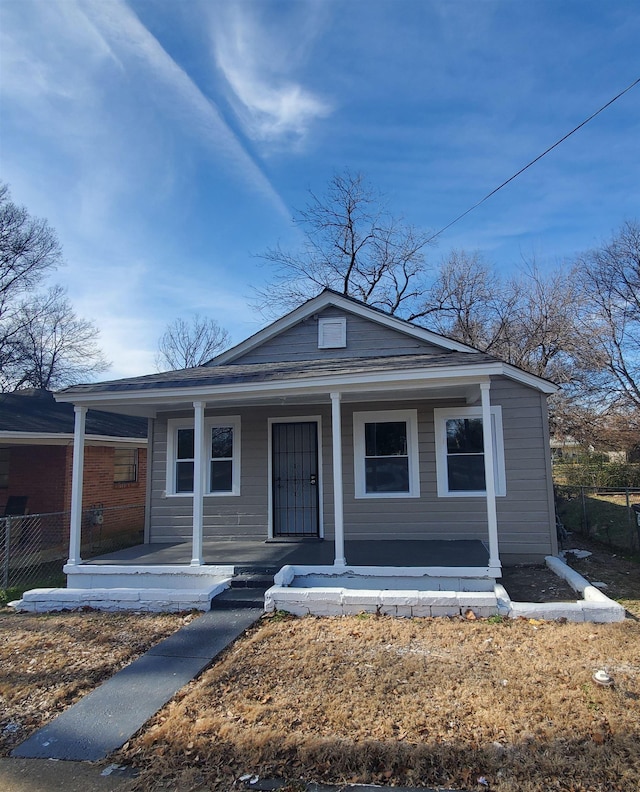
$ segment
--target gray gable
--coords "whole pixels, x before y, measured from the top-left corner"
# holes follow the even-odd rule
[[[310,316],[231,361],[232,364],[246,364],[291,361],[342,359],[405,355],[413,355],[425,352],[439,352],[443,350],[434,345],[350,312],[340,307],[330,306]],[[335,317],[346,317],[346,348],[318,349],[318,331],[319,319]]]

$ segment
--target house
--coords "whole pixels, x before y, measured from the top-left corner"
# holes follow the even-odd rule
[[[52,392],[39,389],[26,389],[0,395],[0,515],[39,514],[53,515],[70,511],[72,497],[72,466],[74,427],[74,412],[72,404],[55,402]],[[99,509],[101,520],[106,510],[138,504],[144,507],[146,491],[146,423],[144,419],[91,410],[87,415],[85,440],[84,481],[81,510]],[[109,527],[116,532],[128,529],[129,525],[120,524],[123,520],[111,518]],[[67,544],[68,527],[58,520],[55,524]],[[142,510],[137,518],[142,530]],[[56,538],[50,534],[51,543]]]
[[[546,400],[556,386],[491,356],[327,289],[274,323],[198,368],[70,387],[55,396],[62,403],[75,405],[74,483],[68,575],[69,586],[124,587],[116,573],[148,573],[150,588],[186,587],[188,576],[229,572],[269,558],[269,566],[299,563],[335,570],[384,567],[391,576],[415,569],[451,577],[500,578],[502,564],[538,562],[557,551]],[[146,543],[137,554],[102,560],[100,565],[85,565],[80,555],[81,525],[78,515],[84,484],[82,477],[87,411],[97,409],[148,418],[150,465]]]
[[[599,461],[622,464],[633,461],[633,448],[629,451],[621,447],[605,447],[601,444],[597,451],[593,445],[584,442],[580,442],[570,436],[551,436],[551,449],[552,463],[557,464],[584,462],[591,460],[595,462]]]

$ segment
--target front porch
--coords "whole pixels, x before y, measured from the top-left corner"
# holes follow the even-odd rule
[[[345,553],[349,567],[397,567],[444,568],[472,568],[477,576],[487,569],[489,562],[489,553],[485,543],[479,540],[395,540],[361,541],[345,540]],[[305,566],[328,566],[334,563],[334,545],[332,541],[272,542],[235,539],[204,539],[203,544],[203,566],[232,566],[236,573],[256,571],[274,575],[284,565]],[[146,566],[189,565],[192,557],[192,542],[165,544],[144,544],[100,556],[84,562],[83,566]]]
[[[413,540],[345,541],[348,563],[338,566],[334,564],[335,548],[333,542],[316,541],[288,542],[231,539],[223,540],[206,539],[202,546],[204,564],[192,564],[192,542],[139,545],[78,563],[69,563],[63,568],[67,578],[67,589],[37,589],[26,593],[18,605],[21,609],[41,611],[80,607],[90,607],[108,610],[162,610],[209,609],[213,599],[234,584],[235,576],[260,576],[263,586],[289,586],[298,575],[308,583],[311,575],[338,576],[342,585],[356,585],[360,588],[381,588],[393,593],[407,588],[431,592],[454,590],[473,592],[491,592],[497,577],[489,565],[489,550],[481,540]]]

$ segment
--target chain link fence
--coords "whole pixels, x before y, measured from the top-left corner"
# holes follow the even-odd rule
[[[0,589],[58,586],[63,586],[65,580],[62,569],[69,553],[70,512],[0,517]],[[87,559],[143,542],[145,509],[143,505],[109,507],[105,508],[98,504],[82,512],[82,558]]]
[[[555,485],[557,516],[566,531],[591,537],[612,547],[631,552],[638,552],[640,548],[640,488],[621,488]]]

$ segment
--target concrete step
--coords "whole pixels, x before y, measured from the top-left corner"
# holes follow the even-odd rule
[[[233,565],[205,565],[199,566],[171,565],[129,565],[95,564],[88,563],[75,565],[66,564],[63,570],[67,576],[67,587],[77,589],[107,589],[111,588],[152,589],[189,589],[205,591],[222,581],[230,581],[234,573]]]
[[[78,609],[87,607],[99,610],[114,611],[131,610],[136,611],[171,612],[189,610],[209,611],[213,598],[227,587],[227,582],[212,585],[208,589],[176,588],[134,588],[130,587],[112,588],[58,588],[36,589],[25,592],[21,600],[10,603],[16,610],[32,612],[43,612]]]
[[[273,575],[261,573],[240,573],[242,574],[237,574],[231,579],[230,586],[232,589],[239,588],[257,588],[266,589],[273,585]]]
[[[242,588],[230,588],[222,592],[211,601],[211,610],[222,610],[242,608],[264,608],[264,595],[267,587],[258,588],[254,587],[246,587]]]

